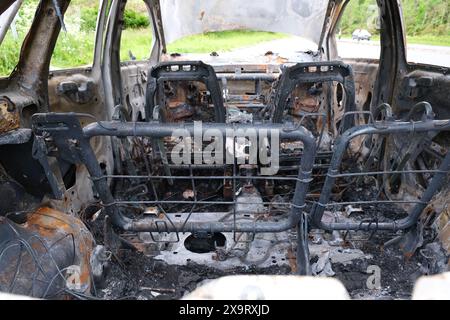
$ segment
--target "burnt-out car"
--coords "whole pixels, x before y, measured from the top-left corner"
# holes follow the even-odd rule
[[[126,0],[99,1],[92,66],[50,71],[51,58],[68,8],[73,5],[69,0],[41,0],[20,52],[19,62],[10,76],[0,79],[0,291],[46,298],[69,296],[76,298],[118,298],[129,295],[151,299],[162,293],[176,299],[193,290],[202,279],[240,273],[337,276],[351,292],[365,292],[368,268],[377,264],[388,271],[376,289],[391,287],[400,292],[408,291],[417,276],[447,271],[450,229],[448,203],[450,104],[450,80],[448,67],[408,63],[401,8],[397,1],[378,0],[381,45],[379,59],[341,59],[335,34],[348,0],[299,0],[243,2],[234,0],[195,1],[144,0],[152,28],[152,45],[146,60],[121,61],[120,54]],[[277,48],[249,56],[220,54],[202,55],[169,52],[167,44],[183,37],[204,32],[247,29],[290,34],[303,39],[304,48],[284,57]],[[0,3],[0,13],[8,14],[0,30],[7,28],[22,1],[5,0]]]

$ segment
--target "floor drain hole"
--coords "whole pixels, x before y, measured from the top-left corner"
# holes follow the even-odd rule
[[[214,252],[216,249],[216,247],[221,247],[225,246],[226,241],[226,237],[221,233],[215,233],[202,236],[196,236],[193,234],[187,237],[184,243],[185,248],[190,251],[196,253],[203,253]]]

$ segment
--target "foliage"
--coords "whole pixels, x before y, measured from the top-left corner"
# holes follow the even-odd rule
[[[149,18],[147,13],[141,13],[136,11],[130,10],[125,10],[124,15],[124,28],[127,29],[131,29],[144,28],[149,26],[150,24]]]
[[[97,17],[98,1],[86,0],[73,0],[65,19],[68,33],[61,32],[51,61],[51,68],[64,68],[91,65],[93,58],[94,35]],[[409,43],[418,43],[442,45],[450,45],[450,23],[448,17],[450,13],[450,1],[432,0],[402,0],[403,14]],[[168,45],[168,52],[188,53],[206,53],[214,51],[225,51],[283,37],[284,35],[276,33],[241,30],[213,32],[186,37]],[[147,58],[150,53],[151,39],[151,31],[145,5],[142,0],[128,0],[124,18],[124,28],[122,36],[121,53],[122,60],[129,60],[129,52],[139,60]],[[33,19],[38,0],[25,0],[16,19],[17,38],[13,37],[10,29],[0,47],[0,75],[9,75],[16,65],[20,54],[20,48]],[[350,0],[341,22],[341,30],[344,35],[348,35],[358,28],[368,29],[377,38],[379,23],[377,18],[378,13],[375,0]]]
[[[81,9],[81,21],[82,19],[81,29],[85,31],[94,31],[96,27],[97,18],[98,8],[94,7],[90,7],[86,8]]]
[[[137,11],[126,9],[124,13],[124,29],[134,29],[145,28],[150,25],[150,21],[147,12],[142,13]],[[81,26],[82,30],[91,30],[91,31],[95,30],[97,18],[97,14],[98,8],[96,7],[89,7],[81,9],[81,13],[82,24]]]
[[[407,36],[435,36],[450,37],[450,23],[449,19],[450,11],[450,1],[434,0],[401,0],[403,15]],[[341,32],[344,34],[351,34],[354,30],[359,28],[368,30],[373,34],[378,34],[379,22],[376,21],[378,13],[375,0],[350,0],[341,20]]]

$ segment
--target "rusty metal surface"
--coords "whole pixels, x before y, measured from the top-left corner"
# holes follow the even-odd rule
[[[20,125],[19,114],[15,106],[9,101],[5,99],[0,99],[0,134],[19,128]]]
[[[450,222],[447,222],[447,223],[440,233],[439,236],[439,238],[442,244],[443,248],[447,254],[447,256],[450,256]],[[448,261],[448,268],[450,271],[450,258]]]
[[[308,90],[312,85],[300,85],[295,88],[292,94],[293,100],[293,114],[300,116],[306,113],[311,113],[319,111],[320,103],[320,95],[313,95],[308,92]]]
[[[94,241],[90,233],[79,219],[47,207],[43,207],[30,214],[26,223],[19,225],[4,217],[0,217],[0,291],[18,294],[22,294],[40,298],[61,298],[71,294],[75,295],[89,293],[91,286],[90,268],[89,259],[94,245]]]
[[[434,201],[430,204],[429,208],[430,214],[423,219],[428,220],[432,219],[433,215],[431,215],[435,212],[439,215],[434,222],[434,228],[438,235],[438,239],[440,242],[442,247],[446,253],[448,258],[450,255],[450,199],[450,187],[441,192],[435,197]],[[450,258],[447,263],[450,271]]]

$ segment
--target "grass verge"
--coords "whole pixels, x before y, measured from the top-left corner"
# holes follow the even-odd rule
[[[423,44],[427,45],[446,46],[450,46],[450,35],[446,36],[437,36],[427,35],[425,36],[407,36],[407,43],[410,44]]]
[[[168,52],[187,53],[209,53],[215,51],[219,52],[230,51],[230,50],[263,42],[284,38],[289,36],[281,33],[264,32],[245,30],[232,30],[234,31],[211,32],[185,37],[174,42],[168,45]]]

